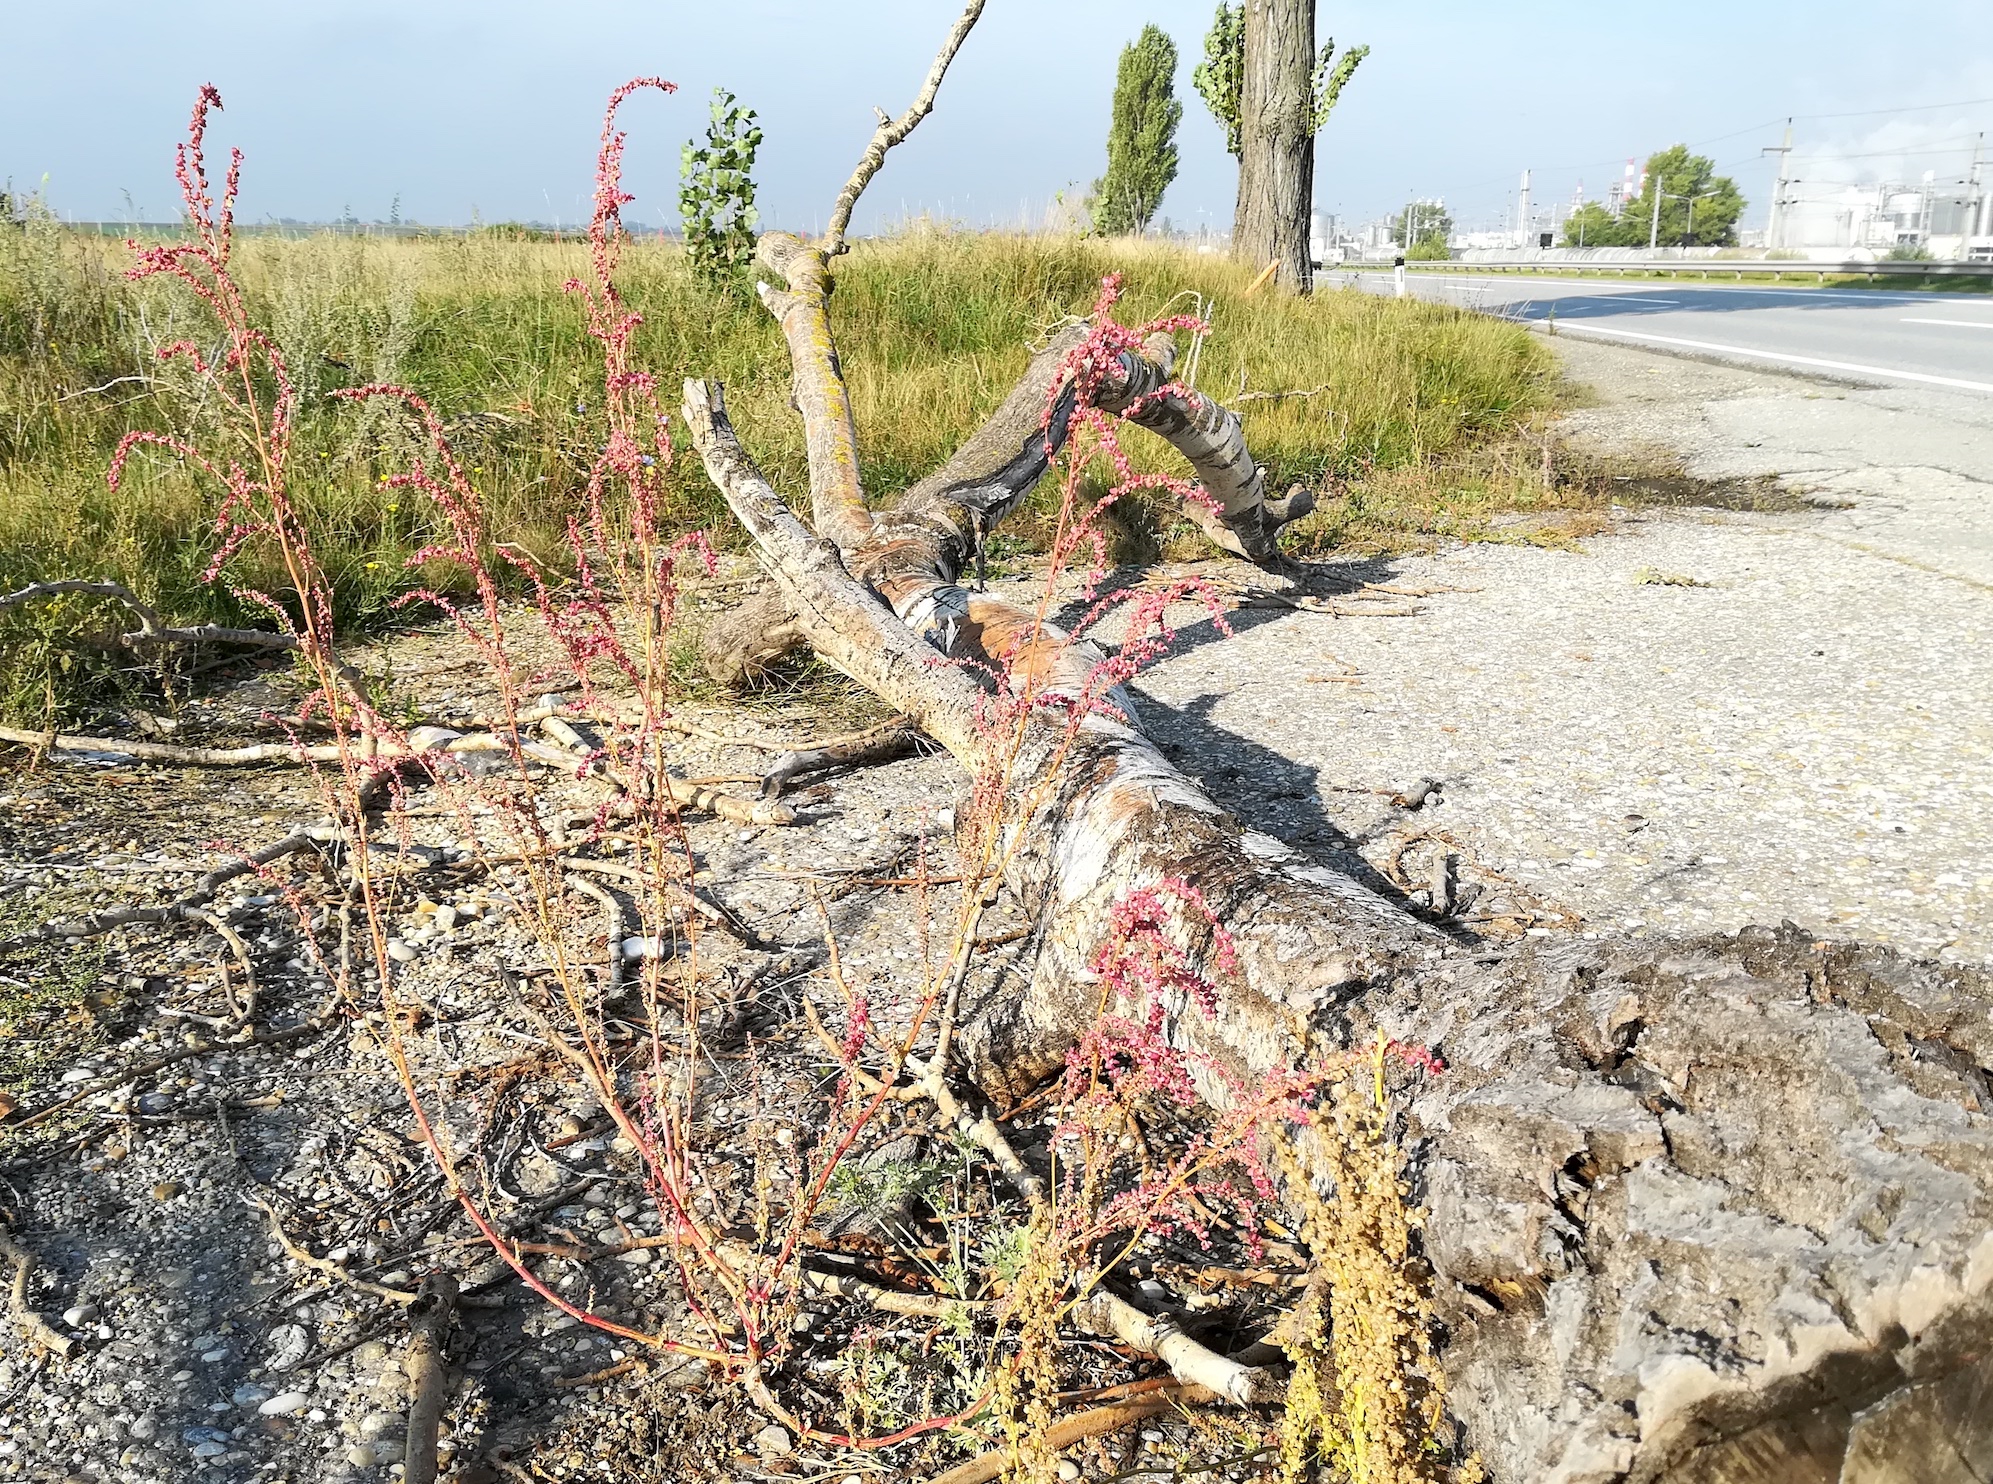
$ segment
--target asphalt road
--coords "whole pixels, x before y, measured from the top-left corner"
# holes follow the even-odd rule
[[[1422,298],[1536,322],[1555,320],[1557,332],[1766,368],[1776,367],[1867,383],[1942,387],[1976,394],[1993,394],[1993,296],[1756,286],[1722,287],[1684,280],[1625,283],[1574,278],[1471,274],[1414,270],[1407,274],[1408,291]],[[1326,270],[1318,282],[1354,284],[1370,292],[1393,292],[1391,272]]]

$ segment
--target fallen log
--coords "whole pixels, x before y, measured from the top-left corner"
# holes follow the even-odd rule
[[[975,1081],[997,1101],[1016,1101],[1053,1069],[1104,1008],[1090,964],[1111,935],[1111,909],[1132,890],[1180,881],[1196,898],[1163,896],[1171,936],[1220,990],[1215,1014],[1170,1004],[1166,1034],[1207,1069],[1202,1091],[1215,1103],[1272,1071],[1383,1036],[1436,1048],[1449,1070],[1411,1085],[1400,1143],[1423,1225],[1444,1366],[1463,1439],[1497,1479],[1583,1481],[1974,1478],[1993,1442],[1993,1129],[1993,990],[1985,975],[1817,941],[1794,928],[1705,943],[1630,940],[1562,946],[1502,959],[1446,938],[1369,889],[1236,824],[1146,740],[1119,692],[1070,727],[1045,714],[998,739],[978,720],[982,691],[952,659],[1028,680],[1049,701],[1081,699],[1100,656],[1024,612],[956,585],[973,559],[978,513],[940,488],[874,517],[872,534],[848,550],[811,536],[739,449],[717,388],[688,382],[685,413],[709,473],[754,539],[792,617],[821,656],[882,696],[976,773],[1007,747],[1011,843],[1006,884],[1040,928],[1029,989],[965,1007],[956,1045]]]

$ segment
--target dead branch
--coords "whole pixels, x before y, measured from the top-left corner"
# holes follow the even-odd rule
[[[1233,406],[1256,401],[1276,401],[1311,398],[1330,390],[1332,384],[1322,384],[1312,389],[1304,390],[1297,389],[1273,391],[1242,391],[1233,398]]]
[[[606,945],[606,966],[604,970],[603,994],[605,999],[613,998],[620,989],[623,975],[623,947],[630,924],[622,905],[611,892],[591,881],[584,875],[571,872],[566,876],[567,884],[576,891],[595,900],[603,908],[604,930]]]
[[[787,826],[796,824],[799,818],[794,809],[771,798],[748,800],[711,788],[697,785],[666,774],[664,782],[674,802],[681,807],[701,810],[732,822],[761,826]]]
[[[1076,1303],[1071,1312],[1076,1323],[1093,1333],[1115,1338],[1141,1352],[1163,1361],[1183,1384],[1200,1386],[1237,1405],[1248,1406],[1279,1399],[1283,1389],[1268,1370],[1227,1359],[1190,1338],[1169,1317],[1147,1315],[1104,1287]]]
[[[803,1281],[812,1291],[830,1296],[859,1300],[885,1312],[917,1317],[944,1318],[959,1312],[974,1312],[989,1307],[987,1301],[954,1298],[944,1295],[907,1293],[885,1287],[856,1274],[806,1267],[802,1271]]]
[[[835,255],[846,250],[844,238],[853,209],[866,186],[881,167],[888,151],[907,137],[932,110],[936,94],[953,59],[983,10],[984,0],[970,0],[940,49],[914,102],[898,119],[890,119],[879,110],[879,125],[851,177],[836,200],[822,245],[826,255]]]
[[[1122,355],[1118,378],[1101,388],[1100,405],[1169,442],[1191,465],[1215,510],[1197,501],[1184,504],[1183,511],[1217,545],[1272,573],[1290,575],[1294,565],[1280,554],[1276,541],[1282,528],[1314,510],[1314,496],[1304,486],[1294,485],[1283,497],[1267,497],[1265,471],[1250,454],[1239,415],[1198,390],[1170,384],[1176,349],[1168,337],[1155,337],[1144,348],[1145,356]]]
[[[14,1270],[10,1291],[10,1302],[16,1322],[28,1343],[65,1359],[76,1349],[76,1341],[55,1331],[31,1305],[27,1293],[29,1281],[38,1264],[35,1255],[16,1242],[4,1228],[0,1228],[0,1258],[12,1262]]]
[[[259,1199],[249,1202],[267,1216],[273,1236],[287,1257],[303,1266],[328,1277],[343,1286],[404,1306],[416,1304],[420,1296],[418,1292],[393,1288],[356,1277],[339,1264],[328,1259],[316,1256],[300,1246],[291,1238],[274,1208],[267,1202]]]
[[[68,594],[99,596],[119,601],[136,616],[141,627],[118,637],[124,646],[214,643],[289,650],[298,649],[300,642],[296,635],[230,628],[212,624],[184,627],[167,624],[162,615],[124,585],[116,582],[69,579],[34,583],[0,597],[0,612],[33,601]]]
[[[233,955],[244,976],[245,986],[242,998],[237,1001],[224,969],[222,976],[232,1018],[227,1023],[227,1028],[232,1029],[248,1022],[254,1016],[258,993],[258,984],[254,962],[247,944],[228,922],[220,916],[197,907],[186,907],[182,916],[204,924],[221,937]]]
[[[1103,1436],[1186,1405],[1206,1404],[1217,1399],[1214,1393],[1196,1385],[1174,1384],[1130,1400],[1095,1407],[1053,1425],[1044,1433],[1042,1444],[1055,1453],[1085,1439]],[[932,1478],[927,1484],[988,1484],[1010,1470],[1016,1462],[1015,1449],[997,1447]]]
[[[775,758],[761,778],[761,792],[765,798],[777,798],[791,781],[806,774],[839,767],[866,766],[899,759],[917,751],[921,739],[917,729],[897,720],[862,732],[790,750]]]
[[[0,951],[15,949],[38,939],[85,938],[100,935],[122,926],[143,924],[158,925],[180,920],[203,921],[202,907],[227,883],[339,835],[336,823],[326,820],[319,825],[296,831],[249,855],[207,871],[183,898],[166,906],[149,908],[127,906],[100,910],[81,919],[51,922],[0,943]]]
[[[555,857],[563,868],[571,872],[585,872],[638,882],[659,889],[690,910],[730,935],[750,944],[761,942],[759,936],[730,910],[699,895],[695,889],[658,877],[654,874],[621,863],[571,855]],[[502,859],[526,859],[526,855],[515,853]]]
[[[268,762],[335,762],[341,759],[341,749],[331,745],[304,746],[296,743],[256,744],[233,748],[215,748],[33,731],[0,725],[0,740],[39,748],[117,753],[142,760],[206,767],[242,766]]]
[[[446,1342],[457,1311],[458,1287],[450,1275],[438,1272],[425,1280],[410,1310],[410,1339],[404,1366],[408,1380],[409,1406],[407,1416],[403,1484],[434,1484],[438,1466],[438,1438],[448,1376]]]

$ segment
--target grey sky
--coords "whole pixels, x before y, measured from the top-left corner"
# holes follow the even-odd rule
[[[709,89],[723,83],[763,115],[763,219],[792,228],[818,222],[871,129],[871,105],[902,108],[957,7],[952,0],[649,0],[395,0],[185,0],[0,0],[0,174],[28,187],[47,175],[49,199],[66,217],[122,219],[130,199],[153,220],[175,212],[170,156],[198,83],[212,79],[228,101],[214,137],[246,150],[245,216],[385,218],[397,193],[404,216],[430,222],[585,217],[594,139],[607,90],[632,73],[658,72],[682,85],[676,99],[640,98],[627,109],[636,218],[671,221],[679,146],[702,127]],[[1321,140],[1317,204],[1358,219],[1390,211],[1413,193],[1444,196],[1464,225],[1500,216],[1523,166],[1535,167],[1538,200],[1603,191],[1625,158],[1677,141],[1697,142],[1738,176],[1760,221],[1768,177],[1757,148],[1776,141],[1781,118],[1993,99],[1993,6],[1982,0],[1925,0],[1892,21],[1885,6],[1818,0],[1804,5],[1678,0],[1662,8],[1606,3],[1324,3],[1319,32],[1374,48]],[[876,181],[858,226],[924,211],[977,223],[1039,219],[1054,191],[1086,185],[1099,170],[1117,49],[1151,19],[1172,33],[1183,55],[1183,170],[1162,209],[1180,226],[1229,221],[1233,174],[1218,131],[1188,85],[1213,0],[991,0],[931,119]],[[1816,175],[1962,176],[1975,130],[1993,128],[1993,101],[1892,115],[1800,120],[1801,145],[1863,158],[1812,162]]]

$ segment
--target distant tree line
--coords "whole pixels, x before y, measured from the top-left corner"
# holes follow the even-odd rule
[[[1600,202],[1586,202],[1567,219],[1563,228],[1565,246],[1728,246],[1736,244],[1736,226],[1747,204],[1732,178],[1715,176],[1713,162],[1678,144],[1649,156],[1644,187],[1615,214]]]

